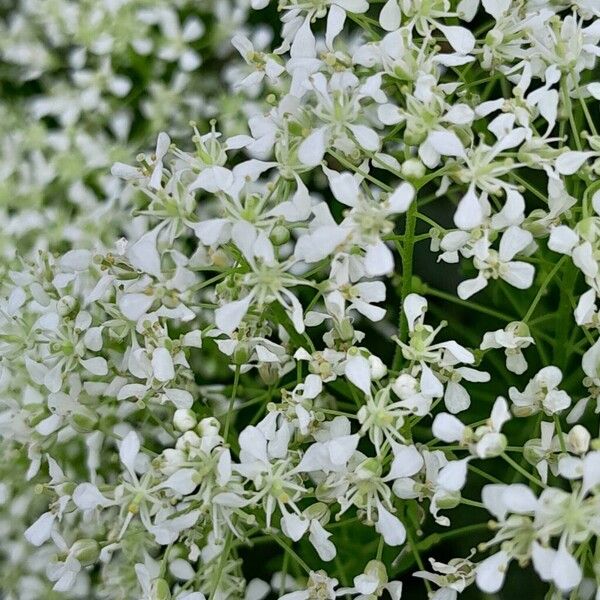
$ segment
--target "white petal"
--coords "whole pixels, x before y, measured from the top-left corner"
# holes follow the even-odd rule
[[[289,538],[295,542],[301,539],[308,529],[309,525],[309,520],[294,513],[286,513],[281,520],[281,525],[283,533]]]
[[[99,506],[108,506],[112,504],[112,502],[102,495],[96,486],[90,483],[82,483],[77,486],[74,491],[72,497],[73,501],[78,508],[82,510],[89,510],[97,508]]]
[[[335,545],[328,539],[332,534],[326,531],[320,523],[315,519],[311,520],[309,540],[316,550],[321,560],[328,562],[334,559],[337,553]]]
[[[92,374],[100,376],[106,375],[108,372],[108,365],[106,359],[99,357],[96,357],[80,361],[81,365]]]
[[[326,444],[332,464],[337,466],[346,464],[356,449],[359,441],[359,437],[358,434],[341,436],[332,440]]]
[[[191,468],[183,468],[178,470],[167,478],[162,485],[162,487],[169,488],[182,495],[189,495],[195,490],[198,484],[195,480],[196,470]]]
[[[326,128],[323,127],[315,130],[301,143],[298,149],[298,160],[303,164],[310,167],[314,167],[318,165],[322,162],[325,151],[325,138]]]
[[[432,371],[427,365],[423,364],[420,380],[420,387],[422,395],[432,398],[438,398],[442,396],[444,392],[444,388],[442,384]]]
[[[55,519],[55,515],[49,512],[45,512],[24,532],[24,536],[28,542],[36,546],[40,546],[50,538]]]
[[[566,549],[562,543],[561,543],[552,563],[553,580],[558,588],[563,592],[568,592],[574,588],[580,583],[582,576],[581,568],[575,559]]]
[[[382,9],[379,16],[379,23],[384,30],[389,32],[397,30],[399,28],[401,21],[401,14],[398,0],[388,0]]]
[[[462,143],[456,134],[450,131],[434,131],[429,134],[428,139],[429,142],[432,146],[440,155],[447,156],[466,158],[464,147]]]
[[[437,483],[442,488],[449,491],[458,491],[462,489],[466,482],[468,459],[469,458],[450,462],[441,469],[438,475]]]
[[[136,458],[140,449],[140,441],[136,432],[130,431],[122,441],[119,450],[119,456],[122,463],[129,471],[131,473],[135,473],[134,467]]]
[[[510,512],[521,514],[535,513],[538,506],[538,502],[536,496],[530,488],[523,484],[513,484],[506,486],[503,492],[503,499],[504,503]]]
[[[356,206],[360,192],[358,183],[354,176],[348,172],[339,173],[329,169],[324,169],[329,181],[329,185],[333,195],[337,200],[348,206]]]
[[[333,49],[333,43],[338,34],[342,31],[346,17],[346,13],[343,8],[335,4],[332,4],[329,9],[326,28],[326,44],[329,49]]]
[[[441,25],[438,21],[437,27],[444,35],[449,43],[455,51],[461,54],[468,54],[475,48],[475,36],[467,29],[460,26],[447,26]]]
[[[500,590],[503,584],[510,557],[505,551],[501,551],[486,559],[477,566],[476,573],[476,582],[478,587],[486,593],[493,594]]]
[[[379,241],[378,243],[367,247],[364,262],[366,272],[368,276],[375,277],[387,275],[393,272],[394,268],[394,260],[392,252],[383,241]]]
[[[388,199],[391,213],[403,213],[407,211],[416,194],[413,186],[407,182],[403,182],[394,190]]]
[[[415,324],[418,319],[423,316],[427,309],[428,304],[425,298],[415,293],[411,293],[406,298],[403,304],[403,309],[408,322],[409,330],[413,332]]]
[[[174,378],[175,374],[173,360],[170,352],[165,348],[159,347],[154,349],[151,362],[154,376],[159,382],[167,382]]]
[[[390,546],[398,546],[404,544],[406,537],[406,531],[404,526],[400,520],[386,509],[383,506],[379,500],[377,504],[378,519],[375,527],[376,531],[382,535],[386,544]]]
[[[380,139],[378,133],[371,128],[363,125],[348,125],[348,127],[353,134],[360,146],[366,150],[373,152],[379,150],[380,144]]]
[[[368,359],[360,355],[356,355],[348,359],[345,366],[345,374],[349,381],[352,383],[368,396],[371,396],[371,377]]]
[[[512,260],[514,256],[523,250],[532,242],[533,238],[532,234],[530,232],[515,226],[510,226],[504,233],[501,239],[499,247],[499,257],[501,261],[506,262]]]
[[[566,151],[557,157],[555,164],[556,170],[563,175],[571,175],[578,171],[585,161],[596,154],[592,152]]]
[[[519,289],[527,289],[532,285],[535,272],[535,268],[531,264],[519,261],[514,261],[506,264],[507,269],[502,272],[502,277],[506,282]]]
[[[225,333],[232,333],[239,325],[248,310],[253,298],[253,294],[250,294],[242,299],[237,301],[231,302],[219,308],[215,312],[215,321],[218,328]]]
[[[423,457],[414,445],[408,446],[393,444],[392,449],[394,457],[387,479],[395,479],[405,477],[409,477],[420,471],[424,463]]]
[[[557,551],[550,547],[543,547],[535,540],[532,545],[532,556],[533,566],[543,581],[551,581],[553,576],[552,568],[554,559]]]
[[[190,192],[194,191],[198,189],[202,189],[210,193],[214,193],[218,191],[226,191],[230,189],[234,182],[234,178],[233,174],[230,170],[220,166],[212,166],[203,170],[189,187]]]
[[[460,283],[457,288],[457,293],[459,297],[464,300],[470,297],[483,289],[487,286],[488,281],[483,275],[479,274],[476,278],[466,280]]]
[[[459,202],[454,215],[454,222],[459,229],[467,230],[475,228],[482,224],[485,216],[481,205],[476,194],[473,186],[471,186]]]
[[[447,443],[457,442],[461,440],[466,426],[455,416],[447,413],[441,413],[435,416],[432,426],[432,432],[435,437]]]
[[[582,490],[584,493],[596,487],[600,482],[600,451],[595,451],[589,453],[583,460],[583,475]]]
[[[548,242],[548,247],[554,251],[563,254],[570,254],[579,241],[579,235],[569,227],[565,225],[561,225],[552,228]]]
[[[137,269],[160,278],[161,272],[161,260],[157,248],[157,237],[163,224],[161,224],[142,236],[133,244],[127,248],[127,256],[132,265]]]
[[[62,270],[73,272],[79,272],[87,269],[91,260],[91,252],[87,250],[70,250],[60,258],[59,263]]]

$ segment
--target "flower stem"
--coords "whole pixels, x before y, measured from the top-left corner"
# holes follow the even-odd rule
[[[402,274],[401,303],[399,309],[399,339],[404,341],[407,335],[408,323],[402,307],[405,299],[411,293],[412,283],[414,241],[417,217],[417,202],[415,198],[411,203],[406,214],[406,222],[401,256],[402,264]],[[393,369],[398,370],[401,359],[401,347],[397,346],[394,356],[393,363]]]
[[[538,479],[527,471],[505,453],[504,452],[501,456],[510,466],[520,473],[520,474],[533,483],[543,488],[546,486]]]

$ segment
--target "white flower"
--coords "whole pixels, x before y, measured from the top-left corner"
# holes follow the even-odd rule
[[[519,321],[510,323],[503,329],[485,333],[480,348],[484,350],[491,348],[505,348],[506,362],[506,366],[509,371],[517,374],[521,374],[527,370],[527,363],[521,350],[536,342],[529,334],[529,329],[525,323]]]
[[[514,405],[513,412],[518,416],[526,416],[542,410],[548,415],[552,415],[568,408],[571,403],[571,399],[565,391],[556,389],[562,380],[562,373],[556,366],[548,366],[540,370],[528,383],[523,392],[519,392],[516,388],[512,387],[509,390],[509,396]]]

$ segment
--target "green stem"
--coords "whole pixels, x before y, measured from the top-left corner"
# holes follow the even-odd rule
[[[554,414],[553,417],[558,436],[559,441],[561,450],[564,454],[567,452],[564,436],[560,422],[560,417],[556,414]]]
[[[310,574],[311,570],[308,566],[297,553],[293,550],[291,546],[286,543],[285,541],[275,534],[271,534],[273,539],[307,574]]]
[[[233,386],[229,402],[228,409],[225,422],[223,438],[226,442],[228,438],[228,434],[230,426],[231,418],[235,401],[239,382],[240,374],[240,366],[236,366]]]
[[[399,309],[400,314],[399,319],[399,339],[405,341],[408,331],[408,323],[403,310],[403,303],[407,296],[411,293],[412,283],[414,241],[417,217],[417,202],[415,198],[411,203],[406,214],[406,221],[401,259],[402,261],[402,274],[401,303]],[[396,348],[393,361],[393,369],[398,370],[401,359],[401,348],[398,344]]]
[[[463,300],[452,294],[428,287],[426,287],[426,295],[431,295],[456,304],[488,315],[504,321],[511,322],[516,318],[506,314],[495,310],[483,305],[468,301]]]
[[[515,461],[511,458],[504,452],[501,456],[509,465],[517,471],[523,476],[530,481],[543,488],[546,486],[539,479],[532,475],[528,472]]]
[[[564,263],[567,257],[563,256],[556,264],[544,281],[540,287],[536,295],[527,312],[523,318],[523,322],[527,323],[533,314],[540,300],[547,288],[550,283],[558,271]]]

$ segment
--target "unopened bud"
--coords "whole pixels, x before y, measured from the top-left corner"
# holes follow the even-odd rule
[[[74,311],[77,306],[77,300],[73,296],[67,295],[58,300],[57,305],[57,311],[60,316],[65,316],[69,314]]]
[[[197,424],[197,419],[195,415],[192,410],[188,409],[176,409],[173,419],[173,424],[176,429],[182,432],[185,432],[194,428]]]
[[[441,509],[451,509],[456,507],[460,502],[461,497],[460,492],[446,492],[438,498],[436,504]]]
[[[240,366],[246,364],[249,358],[250,353],[249,351],[248,344],[244,342],[237,343],[237,345],[233,353],[233,364]]]
[[[380,358],[374,355],[370,355],[368,359],[369,363],[370,370],[371,376],[373,380],[378,380],[384,377],[387,373],[387,367]]]
[[[290,240],[290,233],[287,227],[280,225],[276,225],[272,230],[269,238],[272,243],[276,246],[280,246],[286,243]]]
[[[154,586],[153,600],[171,600],[171,595],[170,588],[167,582],[164,579],[160,578],[155,581]]]
[[[80,433],[89,433],[95,431],[98,421],[97,417],[92,411],[80,406],[72,415],[71,419],[71,423],[74,429]]]
[[[568,450],[577,454],[583,454],[587,452],[590,446],[591,436],[587,429],[581,425],[577,424],[569,431],[567,438]]]
[[[176,441],[176,448],[183,451],[190,447],[199,448],[201,445],[201,441],[198,435],[193,431],[187,431]]]
[[[420,179],[425,176],[426,169],[423,163],[419,159],[415,158],[412,158],[407,160],[402,164],[401,168],[401,172],[404,177],[408,179]]]
[[[88,566],[96,562],[100,554],[100,547],[97,541],[90,538],[77,540],[72,546],[71,551],[74,557],[80,562],[82,566]]]
[[[340,322],[337,328],[341,340],[346,341],[352,340],[354,333],[354,328],[351,322],[348,318],[343,318]]]

